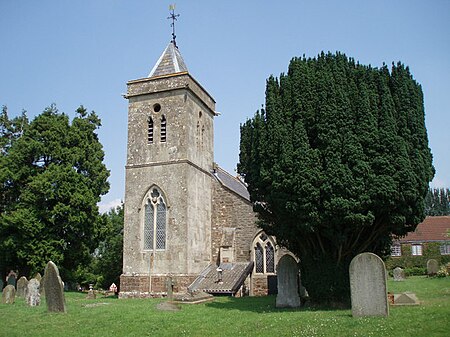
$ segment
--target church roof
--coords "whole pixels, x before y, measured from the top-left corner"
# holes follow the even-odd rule
[[[148,76],[149,78],[179,73],[188,71],[187,67],[178,49],[172,41],[167,45],[167,46]]]
[[[201,272],[197,278],[188,288],[190,292],[203,291],[212,294],[234,294],[237,292],[253,269],[254,262],[221,263],[219,267],[222,271],[222,278],[219,283],[218,276],[217,265],[213,263],[207,266],[207,268]]]
[[[250,196],[246,186],[244,182],[243,182],[238,178],[233,176],[220,167],[216,166],[213,172],[214,177],[224,186],[245,199],[250,201]]]

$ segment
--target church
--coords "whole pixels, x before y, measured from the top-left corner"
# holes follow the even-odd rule
[[[275,238],[267,235],[256,226],[256,219],[245,183],[221,168],[214,161],[214,118],[219,115],[215,110],[215,100],[189,72],[174,39],[167,46],[147,77],[129,81],[125,97],[128,101],[128,134],[125,184],[124,221],[123,273],[120,279],[120,298],[138,298],[166,296],[169,292],[180,293],[203,291],[212,294],[239,296],[248,295],[255,296],[276,293],[276,266],[280,258],[289,252],[277,246]]]

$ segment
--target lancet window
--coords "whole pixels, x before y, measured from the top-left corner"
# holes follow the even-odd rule
[[[167,208],[163,196],[157,188],[153,188],[149,196],[146,197],[146,201],[144,209],[144,250],[151,250],[155,247],[159,250],[164,250],[166,247],[166,216]]]
[[[254,269],[255,273],[275,273],[275,249],[274,244],[272,239],[263,232],[255,238],[253,246],[254,256]]]

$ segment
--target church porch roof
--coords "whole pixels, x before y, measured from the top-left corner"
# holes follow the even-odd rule
[[[188,288],[190,292],[203,291],[210,294],[225,294],[232,295],[237,292],[253,269],[254,262],[237,262],[233,263],[221,263],[219,267],[222,271],[222,279],[218,280],[217,264],[210,264],[197,278]]]

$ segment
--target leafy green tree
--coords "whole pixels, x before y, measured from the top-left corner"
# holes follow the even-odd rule
[[[102,218],[99,214],[97,205],[101,196],[109,190],[108,176],[109,172],[103,163],[104,153],[95,131],[101,126],[100,120],[94,112],[88,113],[82,106],[77,109],[77,114],[70,124],[68,115],[60,113],[53,104],[18,132],[16,127],[10,140],[1,158],[0,177],[1,186],[0,243],[0,255],[5,258],[3,267],[19,269],[21,273],[28,274],[43,270],[46,263],[51,260],[57,264],[66,280],[70,280],[76,267],[89,261],[89,255],[96,248],[101,237]],[[3,125],[11,124],[5,116]],[[13,126],[20,120],[13,120]]]
[[[287,74],[282,74],[279,79],[271,77],[266,81],[266,107],[241,126],[240,160],[238,170],[248,184],[251,200],[259,216],[259,224],[268,234],[275,235],[279,243],[298,255],[301,262],[302,281],[315,301],[349,301],[349,280],[348,269],[351,259],[359,253],[369,251],[385,257],[389,252],[392,234],[403,235],[412,230],[424,219],[424,198],[434,173],[424,120],[423,96],[420,85],[414,80],[407,67],[400,63],[392,65],[391,72],[385,64],[379,69],[361,65],[343,54],[322,54],[315,58],[295,58],[291,60]]]
[[[105,240],[101,242],[96,253],[97,257],[95,267],[96,272],[101,275],[101,279],[99,279],[99,286],[107,290],[111,284],[114,283],[118,286],[120,286],[120,276],[122,272],[123,258],[123,239],[124,217],[124,210],[123,205],[109,211],[106,215],[108,227],[107,225],[108,230],[105,236]]]
[[[119,288],[120,284],[120,276],[122,272],[123,258],[123,238],[124,216],[124,209],[122,205],[112,209],[107,213],[102,215],[104,219],[104,225],[102,229],[103,233],[102,235],[103,239],[93,253],[89,265],[83,266],[79,266],[76,277],[78,283],[85,288],[90,284],[94,284],[95,288],[108,289],[111,284],[115,283]]]

